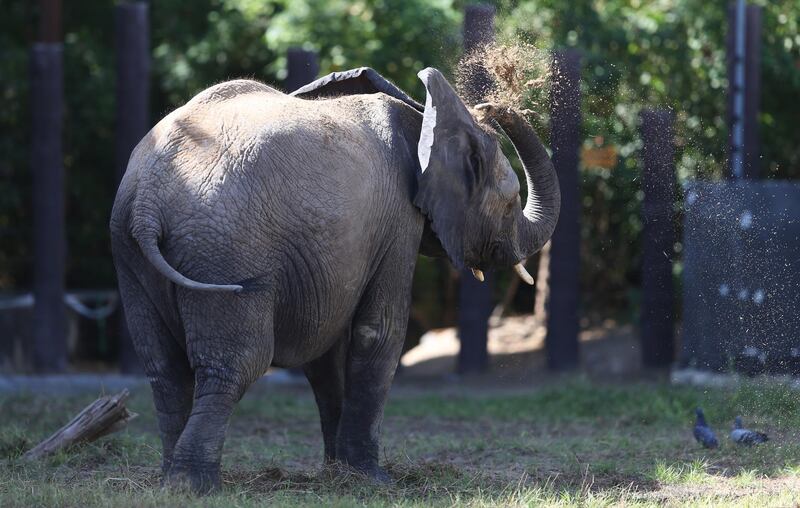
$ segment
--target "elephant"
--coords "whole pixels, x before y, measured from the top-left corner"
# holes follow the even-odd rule
[[[318,404],[326,463],[340,463],[379,483],[392,480],[379,464],[379,436],[385,402],[400,358],[409,313],[412,277],[418,255],[445,256],[458,268],[470,268],[479,280],[487,269],[516,266],[521,277],[530,278],[519,263],[540,249],[553,233],[558,217],[560,197],[557,177],[547,151],[526,119],[514,110],[488,102],[469,109],[438,69],[426,68],[417,74],[427,89],[424,107],[369,67],[330,74],[288,95],[255,80],[235,80],[211,86],[162,119],[135,147],[118,190],[110,220],[112,252],[129,333],[151,387],[163,449],[163,482],[206,494],[220,487],[220,457],[231,412],[246,390],[271,367],[302,367]],[[529,192],[523,210],[518,179],[499,145],[501,131],[507,134],[524,166]]]

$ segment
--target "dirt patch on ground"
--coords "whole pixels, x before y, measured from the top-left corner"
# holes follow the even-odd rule
[[[782,492],[791,491],[800,492],[800,479],[795,477],[773,478],[759,478],[751,484],[742,485],[731,479],[720,477],[706,483],[696,484],[664,485],[653,491],[640,493],[637,497],[639,500],[653,502],[663,505],[673,503],[677,500],[707,499],[709,490],[713,488],[714,495],[719,500],[733,501],[751,496],[756,492],[764,496],[777,495]],[[800,506],[800,493],[792,505],[787,506]]]
[[[491,323],[488,335],[488,349],[490,356],[490,368],[486,374],[474,376],[475,384],[488,387],[531,386],[552,378],[552,373],[547,371],[545,348],[545,329],[537,323],[532,315],[502,318]],[[639,336],[636,329],[630,325],[619,326],[612,321],[602,325],[583,330],[579,336],[582,374],[607,380],[617,380],[642,376]],[[455,327],[428,331],[421,339],[420,344],[404,355],[401,362],[402,374],[397,378],[400,383],[418,383],[447,381],[462,382],[462,378],[456,375],[457,357],[460,346]]]

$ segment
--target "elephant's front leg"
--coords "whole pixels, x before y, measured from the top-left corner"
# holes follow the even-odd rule
[[[405,335],[410,299],[412,264],[408,272],[401,275],[396,272],[409,267],[393,266],[393,273],[388,273],[374,282],[365,294],[353,323],[347,359],[345,394],[336,446],[336,458],[379,482],[389,482],[391,478],[379,466],[379,438],[385,403],[399,360]]]
[[[312,387],[319,411],[324,443],[324,457],[325,463],[333,463],[336,459],[336,441],[344,396],[346,355],[349,338],[349,328],[336,343],[321,357],[306,364],[303,368],[308,380]]]

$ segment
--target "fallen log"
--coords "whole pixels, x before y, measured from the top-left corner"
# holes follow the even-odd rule
[[[23,458],[29,460],[35,460],[55,453],[60,450],[65,449],[77,444],[91,442],[103,436],[120,430],[126,426],[128,422],[139,415],[130,411],[124,406],[130,392],[126,389],[117,394],[101,397],[90,404],[85,408],[67,424],[52,435],[24,454]]]

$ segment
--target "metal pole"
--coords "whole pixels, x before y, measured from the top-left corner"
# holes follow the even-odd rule
[[[760,175],[760,156],[759,123],[758,119],[760,108],[761,78],[761,47],[762,7],[754,5],[748,5],[746,11],[746,30],[744,92],[744,133],[743,176],[748,179],[758,179]]]
[[[62,4],[61,0],[40,0],[39,42],[52,43],[62,43]]]
[[[545,340],[548,367],[553,370],[565,370],[576,368],[579,362],[579,336],[580,206],[579,161],[581,115],[580,78],[581,57],[579,51],[570,49],[556,52],[553,61],[555,79],[551,89],[551,146],[553,151],[552,160],[558,174],[562,199],[559,221],[551,240],[549,275],[549,292],[547,306],[547,334]]]
[[[672,112],[665,110],[646,110],[641,113],[641,133],[643,141],[643,167],[642,183],[644,198],[642,209],[643,229],[642,304],[640,320],[643,365],[650,367],[665,367],[672,363],[674,356],[674,293],[672,275],[672,255],[675,238],[673,205],[675,198],[675,184],[673,119]]]
[[[118,184],[124,174],[132,151],[150,128],[149,102],[150,82],[149,20],[149,5],[145,2],[125,2],[115,6],[116,66],[116,178]],[[119,361],[121,371],[125,373],[140,373],[142,369],[130,338],[125,321],[124,310],[120,305],[120,336]]]
[[[64,291],[66,244],[64,213],[64,183],[62,138],[63,120],[63,47],[60,30],[61,6],[59,0],[41,1],[40,41],[33,45],[30,56],[30,91],[32,114],[32,131],[31,162],[33,179],[34,233],[34,286],[33,365],[38,372],[59,372],[65,369],[67,361],[66,326],[66,312],[64,304]]]
[[[284,83],[287,92],[292,92],[309,83],[316,79],[319,73],[319,66],[317,54],[312,51],[305,50],[301,48],[294,47],[287,50],[287,76]]]
[[[488,271],[485,274],[485,279],[482,283],[476,280],[468,268],[461,272],[459,288],[459,299],[457,324],[460,343],[457,368],[460,373],[478,373],[486,371],[488,367],[488,321],[493,309],[492,300],[492,290],[494,283],[494,274]],[[494,22],[495,8],[489,5],[480,4],[466,6],[463,30],[465,55],[494,40]],[[465,99],[470,105],[481,101],[491,85],[491,80],[485,69],[478,67],[471,72]]]
[[[745,54],[746,25],[745,16],[745,0],[736,0],[733,27],[733,58],[732,91],[731,172],[732,179],[740,179],[744,177],[743,157],[744,147],[744,126]]]

